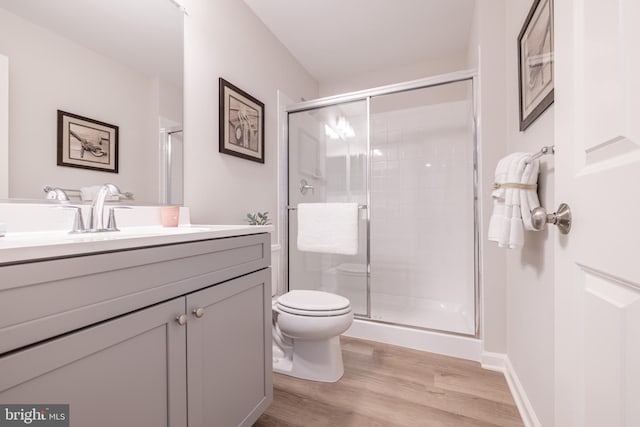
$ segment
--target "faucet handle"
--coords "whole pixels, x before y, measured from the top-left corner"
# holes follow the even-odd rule
[[[82,215],[82,207],[73,205],[61,205],[59,206],[53,206],[53,208],[70,209],[74,209],[76,210],[74,218],[74,222],[70,233],[82,233],[88,231],[85,227]]]
[[[114,206],[109,208],[108,220],[107,224],[106,231],[120,231],[117,227],[115,213],[115,209],[132,209],[131,207],[125,206]]]
[[[69,203],[70,201],[68,196],[64,190],[60,188],[56,188],[48,186],[45,186],[43,189],[46,194],[46,200],[54,200],[63,203]]]

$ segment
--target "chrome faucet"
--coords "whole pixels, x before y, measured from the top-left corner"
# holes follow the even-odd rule
[[[101,186],[92,202],[89,220],[89,231],[94,232],[109,231],[107,227],[104,226],[104,206],[107,196],[113,196],[126,197],[116,185],[108,183]]]

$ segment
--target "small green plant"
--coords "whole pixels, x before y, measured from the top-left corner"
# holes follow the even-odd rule
[[[257,212],[253,214],[248,212],[245,220],[250,224],[248,225],[268,225],[270,224],[270,220],[268,217],[268,212]]]

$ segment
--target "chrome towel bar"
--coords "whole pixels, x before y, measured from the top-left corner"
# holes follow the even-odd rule
[[[296,206],[287,206],[287,209],[290,211],[294,211],[298,209]],[[361,210],[369,208],[367,207],[369,206],[362,204],[364,205],[358,205],[358,209],[362,209]]]
[[[545,155],[551,154],[551,155],[555,154],[555,146],[543,146],[538,152],[530,156],[530,158],[526,160],[526,163],[530,163],[533,160],[540,158]]]

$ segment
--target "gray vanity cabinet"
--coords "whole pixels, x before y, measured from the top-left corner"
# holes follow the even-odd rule
[[[16,403],[51,404],[62,403],[70,405],[70,425],[100,427],[127,426],[186,426],[186,371],[185,354],[186,330],[175,321],[175,317],[184,312],[184,298],[179,298],[37,345],[0,358],[0,400],[2,404]]]
[[[271,291],[270,242],[268,234],[253,235],[82,256],[0,266],[0,301],[5,309],[0,314],[0,346],[5,345],[0,360],[0,404],[69,404],[71,426],[111,427],[115,426],[224,427],[251,426],[272,401],[271,364]],[[39,302],[43,308],[26,310],[27,305],[11,306],[32,298],[34,289],[40,290],[49,300]]]
[[[271,349],[271,328],[265,329],[263,325],[271,323],[270,296],[270,270],[263,270],[256,273],[197,292],[187,296],[187,309],[193,316],[187,324],[188,410],[190,427],[208,427],[251,426],[272,401],[272,370],[271,351],[265,352],[265,348]]]

